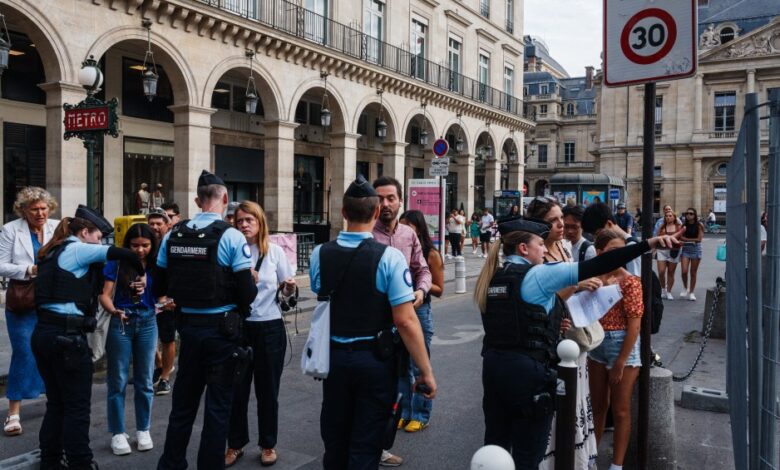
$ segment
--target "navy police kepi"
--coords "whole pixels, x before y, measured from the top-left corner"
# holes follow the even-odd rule
[[[80,204],[75,213],[75,217],[87,220],[95,225],[100,231],[104,237],[110,235],[114,230],[111,224],[99,213],[95,210]]]
[[[543,239],[546,239],[551,229],[551,225],[545,221],[537,219],[521,217],[510,217],[499,220],[498,225],[499,232],[503,235],[517,231],[522,231],[531,233],[537,235]]]
[[[204,169],[199,177],[197,185],[198,187],[212,185],[218,185],[225,186],[224,182],[221,178],[214,174]]]
[[[373,187],[362,175],[358,175],[358,176],[350,185],[344,195],[347,197],[357,198],[374,197],[378,195]]]

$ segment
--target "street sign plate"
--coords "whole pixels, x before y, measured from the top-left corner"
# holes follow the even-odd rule
[[[448,152],[449,146],[448,142],[444,139],[439,138],[435,141],[433,145],[433,152],[437,157],[441,157],[445,156]]]
[[[64,123],[66,132],[100,131],[109,129],[110,119],[110,111],[109,106],[101,106],[69,109],[65,111],[65,116]]]
[[[609,196],[610,200],[619,200],[620,196],[620,192],[619,189],[610,189],[609,192]]]
[[[696,39],[697,23],[697,5],[695,0],[654,0],[651,5],[647,0],[604,0],[603,48],[604,52],[604,81],[607,86],[619,86],[683,78],[693,75],[696,71],[697,59],[697,43]]]
[[[430,170],[429,172],[430,176],[447,176],[449,172],[449,158],[438,158],[432,160]]]

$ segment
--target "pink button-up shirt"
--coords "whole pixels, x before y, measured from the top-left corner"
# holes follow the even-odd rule
[[[422,252],[422,248],[416,233],[411,227],[398,223],[395,224],[395,230],[392,232],[378,219],[373,230],[373,235],[376,241],[386,245],[394,247],[402,252],[410,268],[415,284],[415,290],[421,290],[427,294],[431,287],[432,283],[431,273],[426,260]]]

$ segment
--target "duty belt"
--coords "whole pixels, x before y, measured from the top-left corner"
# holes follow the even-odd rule
[[[373,339],[370,340],[360,340],[347,343],[339,342],[331,340],[330,344],[333,349],[359,351],[374,350],[376,341]]]
[[[201,314],[196,314],[180,313],[180,319],[182,323],[190,326],[217,327],[221,325],[225,313]]]
[[[68,314],[60,314],[46,310],[38,309],[37,313],[38,321],[39,323],[52,325],[62,327],[69,331],[83,331],[85,324],[89,321],[88,318],[82,315]]]

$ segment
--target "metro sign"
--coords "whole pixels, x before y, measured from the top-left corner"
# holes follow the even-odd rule
[[[64,122],[66,132],[109,130],[109,115],[110,111],[108,106],[99,106],[99,107],[76,109],[66,110]]]
[[[604,24],[603,39],[604,61],[604,81],[607,86],[619,86],[683,78],[695,74],[697,62],[696,19],[697,8],[695,0],[604,0]]]

